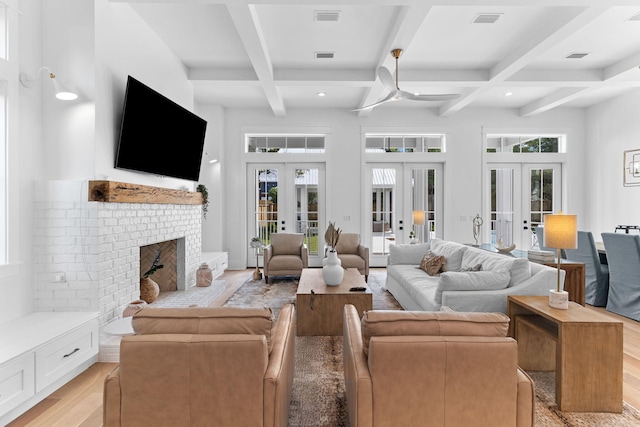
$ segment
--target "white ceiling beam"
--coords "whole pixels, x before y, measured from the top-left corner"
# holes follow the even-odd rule
[[[229,1],[227,8],[252,64],[259,81],[261,82],[263,90],[273,112],[277,116],[284,116],[286,112],[283,99],[278,90],[273,77],[273,68],[264,37],[254,5],[238,4]]]
[[[519,112],[521,117],[526,117],[544,112],[573,100],[586,93],[595,89],[593,88],[564,88],[529,104],[521,108]]]
[[[523,45],[501,61],[490,70],[490,82],[495,83],[504,81],[509,78],[529,64],[547,50],[579,30],[609,9],[609,6],[593,6],[576,12],[574,8],[561,9],[535,32],[535,36],[529,38],[527,43]],[[485,85],[466,95],[446,103],[438,111],[442,117],[458,111],[477,99],[492,88],[492,85]]]
[[[610,80],[615,79],[620,77],[627,72],[632,70],[637,71],[640,64],[640,52],[636,52],[636,53],[629,56],[622,60],[607,67],[603,71],[603,80]],[[640,77],[640,72],[637,76]]]

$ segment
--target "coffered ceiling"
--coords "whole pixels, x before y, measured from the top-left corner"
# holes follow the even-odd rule
[[[377,102],[389,93],[376,77],[376,69],[382,65],[395,73],[395,61],[389,52],[394,48],[405,49],[399,61],[399,87],[405,91],[431,94],[460,93],[455,100],[430,102],[404,100],[388,103],[377,108],[431,108],[444,117],[468,107],[511,107],[521,116],[534,115],[560,106],[586,107],[627,92],[640,86],[640,0],[316,0],[312,3],[288,0],[111,0],[130,4],[184,64],[193,83],[197,102],[217,104],[230,108],[270,108],[275,116],[285,116],[289,110],[301,108],[333,108],[350,110]],[[494,23],[475,23],[476,19],[489,20],[497,18]],[[368,115],[366,110],[352,114]],[[316,58],[317,54],[332,58]]]

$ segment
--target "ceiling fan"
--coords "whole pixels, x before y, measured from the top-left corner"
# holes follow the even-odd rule
[[[404,91],[399,88],[398,79],[398,60],[403,52],[403,49],[393,49],[390,53],[395,59],[396,66],[395,81],[389,70],[382,66],[377,69],[377,75],[383,85],[389,92],[387,96],[378,102],[352,110],[357,111],[368,110],[385,103],[405,99],[419,101],[443,101],[455,99],[459,97],[459,94],[421,94]]]

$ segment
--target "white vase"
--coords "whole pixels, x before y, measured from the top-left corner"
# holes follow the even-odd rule
[[[323,261],[323,267],[322,271],[323,279],[326,285],[331,286],[338,286],[342,282],[344,274],[344,270],[341,265],[341,261],[338,257],[336,251],[327,251],[327,257]]]

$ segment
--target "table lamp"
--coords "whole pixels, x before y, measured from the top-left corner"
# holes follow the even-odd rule
[[[257,237],[253,237],[250,243],[250,247],[254,249],[256,256],[256,269],[253,274],[253,280],[261,280],[262,278],[262,274],[259,268],[259,250],[264,247],[264,246],[263,242]]]
[[[414,210],[413,213],[413,224],[417,226],[420,226],[420,231],[422,231],[422,227],[425,223],[425,211],[419,210]],[[420,241],[420,237],[423,237],[423,233],[421,232],[416,234],[418,237],[418,241]]]
[[[561,289],[560,278],[561,249],[577,249],[577,215],[564,215],[561,211],[557,214],[550,214],[544,215],[544,243],[546,247],[557,248],[557,290],[550,290],[549,301],[551,307],[562,309],[568,309],[568,292]]]

